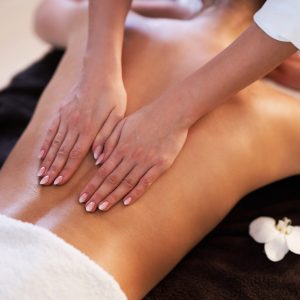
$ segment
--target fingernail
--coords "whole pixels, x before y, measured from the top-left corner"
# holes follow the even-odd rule
[[[123,200],[124,205],[127,205],[125,206],[129,205],[132,200],[132,198],[130,197],[127,198]]]
[[[38,171],[37,176],[39,177],[43,175],[45,171],[45,167],[40,167],[42,168]]]
[[[60,176],[56,178],[54,182],[54,185],[58,185],[62,182],[63,178],[63,176]]]
[[[86,207],[86,211],[88,212],[92,212],[94,210],[95,204],[94,202],[90,202]]]
[[[94,152],[94,159],[97,160],[99,156],[102,149],[103,148],[99,145],[100,146],[97,146]]]
[[[81,195],[79,199],[79,203],[84,203],[87,199],[88,198],[88,194],[86,193],[85,193]]]
[[[43,156],[45,151],[43,150],[41,150],[38,156],[38,159],[41,159]]]
[[[98,165],[103,161],[104,157],[104,153],[102,153],[99,157],[95,164],[96,164],[96,167]]]
[[[103,211],[109,206],[109,202],[105,201],[101,203],[100,203],[98,207],[99,209],[99,210]]]
[[[43,177],[41,181],[40,182],[41,185],[43,185],[47,183],[49,179],[49,178],[48,174],[47,176]]]

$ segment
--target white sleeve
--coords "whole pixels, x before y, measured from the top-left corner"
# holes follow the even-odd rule
[[[254,20],[257,25],[267,34],[273,38],[280,41],[293,43],[300,50],[300,0],[267,0],[263,6],[254,16]]]

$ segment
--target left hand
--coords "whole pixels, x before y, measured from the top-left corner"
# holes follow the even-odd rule
[[[102,211],[107,211],[119,201],[123,199],[125,205],[132,203],[142,196],[152,183],[170,167],[184,145],[188,132],[188,128],[181,128],[173,121],[164,114],[158,105],[154,106],[152,105],[141,109],[119,122],[112,134],[105,143],[104,150],[104,162],[99,168],[96,174],[83,190],[80,196],[79,202],[85,203],[86,211],[93,212],[98,208]]]

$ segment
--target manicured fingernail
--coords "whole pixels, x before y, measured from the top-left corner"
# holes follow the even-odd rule
[[[97,160],[99,156],[102,149],[103,148],[99,145],[100,146],[97,146],[94,152],[94,159]]]
[[[49,178],[48,174],[47,176],[43,177],[41,181],[40,182],[41,185],[43,185],[47,183],[49,179]]]
[[[86,193],[85,193],[81,195],[79,199],[79,203],[84,203],[87,199],[88,198],[88,194]]]
[[[130,204],[132,200],[132,198],[130,197],[127,198],[123,200],[124,205],[126,205],[126,206]]]
[[[43,150],[41,150],[38,156],[38,159],[41,159],[43,156],[45,151]]]
[[[59,185],[62,181],[63,180],[63,176],[60,176],[56,178],[53,184],[55,185]]]
[[[39,177],[43,175],[45,171],[45,167],[40,167],[42,168],[38,171],[37,176]]]
[[[109,207],[109,202],[105,201],[101,203],[100,203],[98,207],[100,209],[98,210],[105,211],[103,210],[107,209],[108,205]]]
[[[96,164],[96,167],[98,165],[103,161],[104,157],[104,153],[102,153],[99,157],[95,164]]]
[[[94,210],[95,204],[94,202],[90,202],[86,207],[86,211],[88,212],[92,212]]]

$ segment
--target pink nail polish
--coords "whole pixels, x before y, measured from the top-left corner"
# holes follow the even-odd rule
[[[41,159],[43,156],[45,152],[44,150],[41,150],[38,156],[38,159]]]
[[[43,175],[45,171],[45,167],[40,167],[42,168],[38,171],[37,176],[39,177]]]
[[[104,154],[103,152],[99,157],[95,164],[96,164],[96,166],[100,164],[103,160],[105,155]]]
[[[99,156],[102,149],[103,148],[99,145],[100,146],[97,146],[94,152],[94,159],[97,160]]]
[[[108,205],[109,207],[109,202],[105,201],[101,203],[100,203],[98,207],[100,209],[98,210],[105,211],[103,210],[107,209]]]
[[[124,205],[126,205],[126,206],[130,204],[132,200],[132,198],[130,197],[127,198],[123,200]]]
[[[49,178],[48,174],[47,176],[43,177],[40,182],[41,185],[43,185],[47,183],[49,179]]]
[[[79,203],[84,203],[87,199],[88,198],[88,194],[86,193],[85,193],[81,195],[79,199]]]
[[[63,178],[63,176],[60,176],[56,178],[54,182],[54,185],[58,185],[62,182]]]
[[[94,210],[95,204],[94,202],[90,202],[86,207],[86,211],[88,212],[92,212]]]

